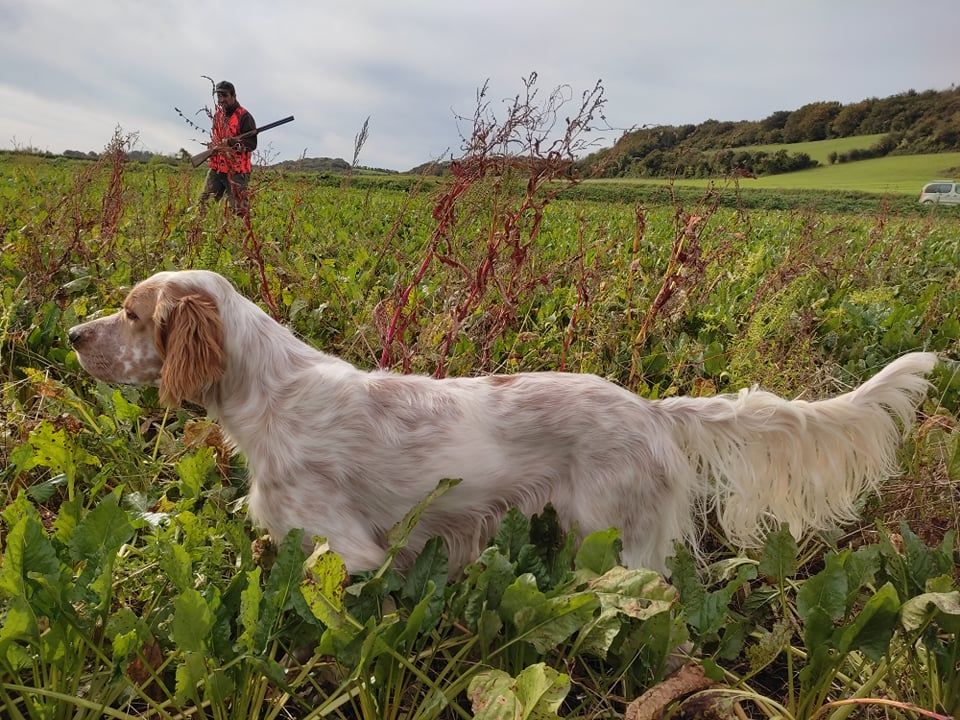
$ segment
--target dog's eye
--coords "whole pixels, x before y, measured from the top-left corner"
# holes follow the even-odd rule
[[[135,312],[129,309],[125,309],[125,314],[126,318],[132,321],[136,321],[140,318]]]

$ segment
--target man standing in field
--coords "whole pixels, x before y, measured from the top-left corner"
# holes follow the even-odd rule
[[[199,203],[204,207],[210,195],[219,201],[225,194],[232,209],[239,215],[246,216],[249,211],[248,185],[252,167],[251,154],[257,146],[257,135],[253,134],[238,140],[237,136],[256,129],[255,119],[237,100],[234,85],[228,81],[221,81],[214,86],[218,106],[213,118],[211,147],[216,150],[208,161],[209,169]]]

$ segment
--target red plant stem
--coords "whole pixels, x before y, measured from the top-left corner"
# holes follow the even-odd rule
[[[450,190],[441,197],[434,209],[433,216],[438,224],[434,231],[418,269],[411,280],[403,289],[398,296],[388,328],[384,338],[379,364],[381,368],[388,368],[392,361],[391,348],[398,334],[403,332],[413,318],[404,312],[412,291],[425,277],[437,252],[438,245],[453,223],[456,200],[475,182],[474,173],[463,172],[458,166],[454,166],[455,181]]]

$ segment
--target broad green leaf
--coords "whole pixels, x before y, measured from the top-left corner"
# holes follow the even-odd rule
[[[40,635],[39,642],[39,655],[54,666],[62,666],[67,657],[68,649],[72,649],[78,640],[76,634],[67,622],[55,623],[51,624],[49,628]]]
[[[114,413],[119,420],[131,423],[136,423],[140,418],[143,410],[137,405],[128,401],[123,395],[120,389],[115,389],[111,397]]]
[[[119,507],[115,494],[109,494],[94,509],[81,519],[70,541],[70,554],[73,559],[99,563],[112,558],[122,545],[133,536],[134,530],[125,511]]]
[[[703,601],[706,590],[700,578],[697,562],[687,547],[678,544],[675,549],[675,554],[667,560],[672,585],[676,588],[679,593],[682,602],[689,614],[691,608],[698,607]]]
[[[215,657],[230,657],[235,652],[236,626],[237,607],[224,608],[221,589],[216,583],[208,585],[203,591],[203,595],[211,612],[213,623],[209,635],[209,641],[207,647],[208,655]]]
[[[554,507],[549,503],[541,513],[532,516],[530,522],[530,542],[538,551],[550,571],[559,574],[568,572],[575,553],[574,538],[574,533],[565,533],[559,522],[559,518]]]
[[[476,623],[476,633],[483,647],[490,647],[499,639],[504,626],[499,614],[495,610],[485,609],[480,613]]]
[[[790,532],[788,524],[782,524],[778,529],[767,536],[759,558],[758,572],[762,575],[772,579],[778,587],[783,585],[786,579],[793,576],[796,571],[798,549],[796,541]]]
[[[877,526],[879,534],[879,545],[883,568],[889,581],[893,583],[901,600],[906,600],[913,596],[909,587],[909,574],[905,559],[896,549],[885,526],[878,519]]]
[[[750,674],[755,674],[771,663],[780,655],[784,648],[791,640],[794,633],[790,622],[783,619],[778,619],[769,632],[759,627],[760,639],[754,644],[747,647],[746,654],[749,661]]]
[[[818,609],[834,620],[839,620],[844,616],[846,609],[848,575],[844,565],[844,557],[836,554],[831,554],[826,557],[824,569],[804,582],[797,594],[797,611],[801,619],[805,621],[814,609]]]
[[[209,674],[205,681],[205,694],[213,706],[218,707],[222,707],[230,702],[236,689],[236,685],[226,672],[222,669],[218,669]]]
[[[9,465],[19,473],[27,472],[36,465],[35,458],[35,453],[31,444],[27,442],[18,446],[11,451],[8,457]]]
[[[596,593],[603,608],[614,607],[620,613],[639,620],[645,620],[659,613],[668,611],[678,600],[678,592],[655,571],[643,569],[631,570],[616,566],[602,576],[590,582],[588,586],[589,590]]]
[[[638,657],[646,667],[662,673],[666,671],[668,657],[689,639],[687,626],[682,617],[667,613],[660,613],[639,624],[631,623],[614,647],[620,660]]]
[[[239,642],[248,652],[256,654],[262,649],[255,646],[255,640],[260,614],[260,609],[262,597],[262,589],[260,585],[261,571],[260,566],[246,572],[247,583],[241,594],[239,620],[242,631],[239,638]]]
[[[43,482],[29,486],[26,491],[30,498],[37,503],[43,503],[50,499],[57,491],[61,487],[67,485],[67,476],[61,473]]]
[[[434,589],[442,589],[446,584],[449,570],[448,557],[445,543],[439,538],[433,538],[428,541],[410,569],[407,575],[402,594],[405,599],[418,602],[424,598],[427,586],[432,582]]]
[[[39,631],[35,619],[35,615],[30,607],[27,599],[21,596],[17,596],[12,599],[7,606],[3,621],[0,625],[0,659],[8,657],[8,652],[12,644],[16,642],[29,642],[34,645],[39,638]]]
[[[590,620],[599,606],[599,602],[595,594],[587,592],[552,598],[537,606],[533,612],[523,618],[523,629],[518,636],[532,645],[540,653],[544,653],[557,646],[578,631],[584,624]]]
[[[554,586],[559,578],[554,578],[551,570],[537,547],[530,543],[521,547],[516,560],[516,570],[517,574],[531,573],[536,577],[538,586],[542,590],[546,590]]]
[[[862,547],[851,553],[849,550],[841,551],[840,555],[848,555],[844,565],[847,575],[847,585],[846,612],[850,612],[860,594],[860,589],[874,584],[876,574],[881,570],[880,549],[876,544]]]
[[[503,670],[492,669],[477,673],[469,683],[467,692],[472,707],[474,720],[516,720],[523,717],[522,709],[514,691],[515,680]]]
[[[936,618],[945,629],[955,633],[960,632],[960,591],[950,591],[952,592],[925,593],[912,598],[903,604],[900,610],[900,622],[906,630],[913,632],[921,628],[932,618]]]
[[[206,445],[193,454],[187,455],[176,464],[176,470],[181,481],[181,487],[184,498],[191,500],[199,498],[207,478],[215,467],[216,462],[213,448]]]
[[[3,564],[0,568],[0,594],[13,598],[21,597],[29,600],[30,595],[27,591],[27,577],[31,574],[53,577],[58,576],[60,569],[60,563],[55,551],[38,520],[33,514],[24,517],[15,525],[6,539],[6,547],[3,557]]]
[[[742,651],[748,634],[753,628],[748,620],[731,621],[723,627],[722,636],[717,652],[717,656],[723,660],[732,661],[736,659]]]
[[[960,320],[956,317],[946,317],[937,329],[937,335],[954,341],[960,339]]]
[[[287,607],[290,596],[299,585],[303,577],[305,556],[303,548],[303,529],[292,529],[281,541],[276,558],[271,568],[264,592],[264,598],[269,605],[278,611]]]
[[[174,614],[171,626],[172,638],[178,649],[187,653],[202,652],[205,646],[205,642],[213,625],[213,614],[205,599],[197,590],[191,589],[180,594],[174,601]]]
[[[517,697],[523,709],[522,718],[544,718],[557,717],[557,712],[570,689],[569,677],[542,663],[537,663],[526,668],[517,676],[515,685]]]
[[[344,562],[336,553],[326,552],[319,555],[307,569],[307,577],[300,583],[300,590],[313,615],[328,627],[340,628],[349,632],[350,624],[345,620],[344,607],[344,587],[348,577]]]
[[[598,615],[590,620],[580,629],[575,646],[578,654],[588,654],[602,659],[606,658],[611,646],[624,625],[624,618],[615,607],[604,607]]]
[[[720,375],[726,367],[726,353],[723,346],[720,342],[714,341],[709,344],[703,351],[703,362],[706,373],[715,377]]]
[[[26,493],[18,493],[13,501],[4,507],[0,515],[8,528],[12,529],[15,526],[24,518],[29,516],[33,518],[39,523],[40,517],[36,507],[29,499]]]
[[[429,631],[435,621],[439,616],[439,612],[431,610],[431,605],[435,604],[437,598],[436,589],[432,580],[427,583],[424,595],[411,612],[398,638],[398,643],[409,649],[423,630]],[[442,612],[442,598],[440,598],[441,607]]]
[[[371,618],[379,617],[385,602],[393,604],[394,600],[387,600],[388,596],[401,590],[404,583],[403,579],[392,569],[388,569],[382,574],[378,573],[367,579],[352,583],[345,588],[344,602],[346,610],[361,623],[365,623]]]
[[[75,532],[83,515],[83,498],[79,495],[72,500],[65,501],[60,507],[54,525],[54,537],[62,544],[69,547]]]
[[[836,652],[832,645],[827,643],[822,643],[808,649],[807,661],[799,674],[801,687],[808,695],[814,688],[822,687],[824,683],[829,683],[835,672]]]
[[[127,661],[136,651],[141,644],[136,630],[130,630],[130,631],[116,635],[111,639],[112,659],[118,665]]]
[[[186,652],[175,673],[175,698],[177,702],[182,704],[191,698],[199,699],[196,694],[197,685],[204,680],[207,674],[207,670],[203,654],[199,652]]]
[[[513,564],[495,547],[490,547],[483,551],[474,565],[473,587],[469,591],[464,612],[464,617],[470,627],[475,627],[481,612],[486,608],[496,610],[499,606],[505,590],[515,579]]]
[[[165,575],[170,579],[177,590],[181,592],[193,588],[194,584],[193,577],[193,564],[187,551],[181,544],[161,540],[161,550],[159,554],[159,564]]]
[[[955,588],[954,577],[950,574],[946,574],[928,579],[925,589],[927,593],[947,593],[952,592]]]
[[[803,619],[803,637],[805,646],[811,650],[829,642],[834,633],[834,622],[829,612],[819,605],[812,605],[806,609]]]
[[[73,483],[78,465],[100,466],[100,460],[83,449],[75,446],[64,429],[55,430],[49,422],[44,421],[30,433],[29,442],[33,449],[33,455],[27,464],[31,467],[38,466],[46,467],[67,477],[68,485]]]
[[[526,621],[532,617],[537,607],[545,603],[546,597],[538,588],[535,577],[531,574],[524,574],[518,578],[505,589],[499,608],[501,618],[519,630],[525,629]]]
[[[942,557],[938,549],[928,547],[917,535],[912,532],[906,523],[902,521],[901,528],[907,572],[914,591],[921,592],[925,589],[928,579],[953,570],[952,556]]]
[[[725,625],[729,618],[729,606],[735,593],[754,577],[754,567],[749,565],[738,565],[736,569],[737,576],[720,589],[713,591],[707,591],[699,579],[697,564],[691,553],[684,547],[678,547],[675,555],[668,563],[672,571],[671,582],[679,591],[683,610],[688,622],[696,631],[696,635],[703,640],[711,638]]]
[[[333,656],[346,667],[354,668],[354,673],[362,669],[361,660],[364,645],[368,635],[367,628],[358,628],[344,625],[340,627],[328,627],[321,636],[317,650],[319,654]]]
[[[563,550],[566,544],[567,535],[560,523],[560,519],[553,505],[547,505],[542,512],[536,514],[530,518],[530,542],[547,557],[552,557]]]
[[[122,607],[108,618],[106,629],[106,636],[110,639],[113,661],[118,664],[128,659],[150,636],[149,630],[144,620],[128,607]]]
[[[957,530],[952,529],[947,531],[944,535],[940,545],[938,551],[943,557],[948,559],[953,558],[955,553],[960,551],[960,547],[957,542],[958,536]]]
[[[575,564],[576,569],[597,575],[602,575],[619,564],[620,554],[622,547],[619,530],[614,527],[609,529],[592,533],[584,539],[576,555]]]
[[[510,509],[501,521],[500,525],[493,539],[493,543],[513,562],[517,561],[521,548],[530,542],[530,522],[524,514],[514,507]]]
[[[71,451],[68,445],[65,429],[55,430],[51,424],[44,421],[30,433],[29,440],[34,452],[31,465],[46,467],[72,478],[75,473],[75,465]]]
[[[526,667],[515,679],[501,670],[488,670],[478,673],[470,682],[467,693],[470,698],[475,720],[541,720],[558,717],[557,713],[570,688],[569,677],[541,663]]]
[[[900,603],[896,590],[891,583],[887,583],[878,590],[875,595],[868,600],[862,609],[849,625],[840,630],[837,645],[838,650],[844,654],[852,650],[860,650],[872,661],[877,662],[887,651],[897,621]]]

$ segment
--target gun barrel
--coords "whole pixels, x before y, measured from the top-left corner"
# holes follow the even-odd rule
[[[259,133],[287,123],[291,122],[295,119],[292,115],[280,120],[272,122],[237,136],[238,139],[259,134]],[[217,149],[209,148],[199,153],[191,156],[190,160],[192,167],[198,167],[216,152]]]

